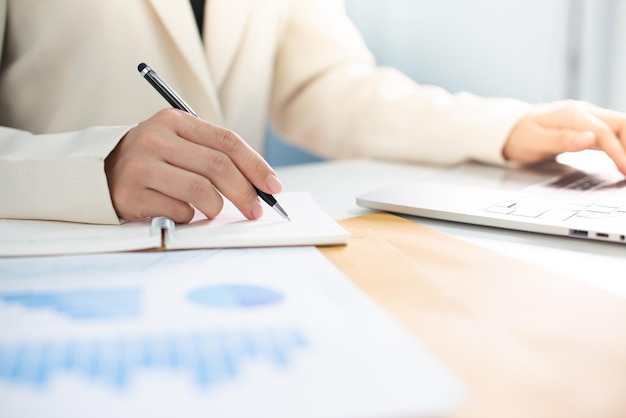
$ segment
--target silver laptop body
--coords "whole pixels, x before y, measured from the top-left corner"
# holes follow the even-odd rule
[[[532,232],[575,237],[622,243],[626,243],[626,179],[606,157],[599,165],[595,153],[600,151],[588,151],[586,160],[583,154],[571,159],[572,163],[564,162],[566,158],[516,169],[510,169],[469,162],[443,170],[433,175],[405,182],[357,196],[357,204],[368,208],[437,219]]]

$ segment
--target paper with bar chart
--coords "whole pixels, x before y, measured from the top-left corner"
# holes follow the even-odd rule
[[[0,259],[0,412],[5,417],[51,416],[56,417],[172,417],[324,417],[431,416],[454,409],[462,399],[462,386],[432,354],[359,291],[313,247],[111,254],[53,257]]]

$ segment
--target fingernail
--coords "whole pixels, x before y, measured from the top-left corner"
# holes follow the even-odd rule
[[[250,216],[252,219],[256,219],[260,218],[263,214],[263,209],[259,201],[257,199],[254,204],[250,211]]]
[[[282,191],[282,185],[281,183],[276,176],[272,174],[268,178],[266,185],[270,193],[278,193]]]

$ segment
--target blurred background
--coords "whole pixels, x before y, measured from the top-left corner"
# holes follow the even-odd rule
[[[347,12],[358,28],[380,65],[396,67],[421,84],[436,84],[452,92],[465,91],[487,97],[512,97],[534,103],[568,98],[587,100],[605,107],[626,111],[626,0],[355,0],[346,0]],[[319,160],[313,156],[285,143],[268,128],[267,159],[275,167]]]

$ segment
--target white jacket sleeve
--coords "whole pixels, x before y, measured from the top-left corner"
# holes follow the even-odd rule
[[[112,204],[104,169],[104,160],[127,131],[129,127],[94,127],[79,132],[43,135],[34,135],[28,132],[7,128],[0,128],[0,218],[60,220],[91,223],[118,224],[119,220]]]
[[[514,124],[529,108],[528,104],[509,99],[484,99],[465,93],[453,95],[437,87],[419,85],[396,70],[376,67],[374,59],[357,30],[346,15],[341,2],[333,0],[294,0],[277,59],[271,110],[273,124],[280,135],[318,154],[331,158],[361,156],[441,163],[452,163],[467,159],[476,159],[492,163],[503,163],[501,150]]]
[[[115,224],[119,222],[111,200],[104,170],[104,160],[127,131],[128,127],[93,128],[74,133],[47,135],[36,135],[15,129],[0,127],[0,218],[35,219],[46,219],[82,222]],[[0,57],[2,52],[6,22],[7,0],[0,0]]]

